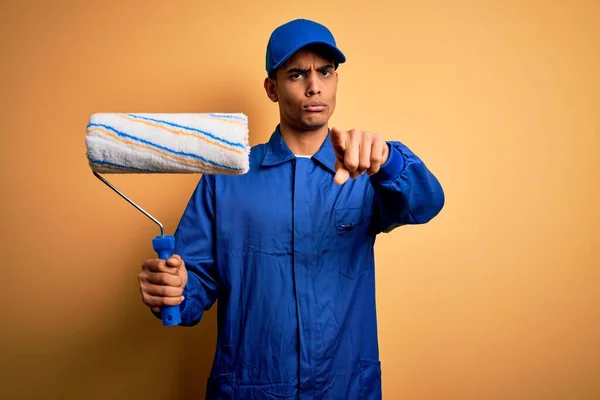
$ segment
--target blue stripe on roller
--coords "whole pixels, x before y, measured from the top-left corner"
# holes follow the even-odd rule
[[[235,120],[244,122],[248,121],[246,120],[248,119],[240,115],[221,114],[217,113],[209,113],[208,115],[212,117],[218,118],[222,118]]]
[[[236,147],[245,148],[244,144],[236,142],[231,142],[207,132],[196,128],[185,126],[171,122],[152,118],[140,116],[135,114],[125,114],[133,118],[135,118],[163,124],[170,126],[202,134],[211,138],[217,141]]]
[[[101,127],[109,130],[115,133],[119,136],[127,138],[137,142],[145,144],[172,154],[189,157],[195,159],[200,160],[208,164],[210,164],[220,168],[232,170],[243,170],[240,168],[234,168],[228,165],[223,165],[207,159],[196,154],[177,151],[168,148],[128,134],[120,131],[110,126],[103,124],[89,123],[87,127],[88,129],[92,127]]]

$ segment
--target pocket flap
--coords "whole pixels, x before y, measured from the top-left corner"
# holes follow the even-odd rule
[[[369,217],[362,208],[352,207],[354,208],[335,208],[335,219],[336,229],[338,233],[349,232],[368,221]]]

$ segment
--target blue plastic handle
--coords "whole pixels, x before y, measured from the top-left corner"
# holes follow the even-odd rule
[[[153,247],[160,259],[166,260],[173,254],[175,247],[175,240],[174,236],[168,235],[158,236],[153,239]],[[164,326],[171,326],[181,324],[180,305],[176,306],[165,306],[161,307],[161,317]]]

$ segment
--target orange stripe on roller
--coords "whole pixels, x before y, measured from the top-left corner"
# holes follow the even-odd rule
[[[170,133],[177,135],[188,136],[196,138],[205,141],[211,145],[219,147],[227,151],[240,154],[244,154],[244,150],[232,148],[215,141],[208,138],[195,133],[188,132],[184,130],[180,129],[173,129],[155,122],[136,119],[132,117],[126,115],[118,114],[123,118],[129,121],[136,123],[143,124],[154,127],[162,129]]]
[[[206,115],[200,115],[201,118],[217,120],[225,123],[238,125],[241,126],[245,126],[248,124],[247,123],[236,119],[230,118],[221,117]]]
[[[103,136],[108,136],[112,140],[129,146],[136,147],[156,153],[162,157],[170,159],[183,164],[195,167],[199,167],[204,170],[231,174],[232,170],[219,168],[201,161],[195,161],[172,155],[137,142],[131,141],[121,138],[107,130],[103,128],[94,128],[89,130],[89,133],[97,133]]]

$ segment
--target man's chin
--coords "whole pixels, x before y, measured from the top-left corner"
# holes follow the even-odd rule
[[[328,121],[327,119],[323,118],[318,118],[320,119],[316,119],[306,120],[302,121],[301,126],[300,128],[305,131],[313,131],[321,129],[327,125]]]

